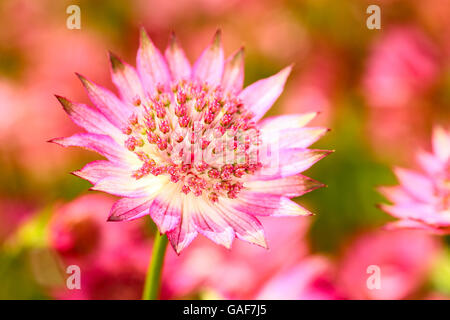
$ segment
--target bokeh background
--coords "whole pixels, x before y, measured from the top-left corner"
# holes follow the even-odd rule
[[[230,252],[200,237],[178,257],[169,249],[164,270],[162,297],[166,299],[259,298],[300,299],[447,299],[450,295],[450,237],[437,237],[414,231],[386,231],[381,227],[392,218],[375,206],[385,201],[376,191],[376,186],[396,184],[391,168],[396,165],[415,167],[413,154],[420,148],[429,149],[431,131],[434,124],[450,124],[450,0],[409,1],[393,0],[376,1],[326,0],[152,0],[86,0],[82,1],[2,0],[0,4],[0,299],[134,299],[140,297],[152,244],[153,226],[149,218],[127,223],[105,223],[114,198],[88,190],[91,185],[69,173],[96,157],[91,153],[74,149],[64,150],[45,141],[78,131],[52,95],[59,94],[80,102],[89,102],[74,72],[78,72],[114,91],[109,76],[108,49],[134,65],[138,41],[138,27],[144,25],[158,48],[165,48],[170,31],[175,31],[192,62],[209,42],[217,28],[222,29],[226,53],[230,54],[241,45],[246,47],[245,84],[269,76],[291,63],[295,65],[284,92],[269,114],[322,111],[315,124],[329,127],[332,131],[315,146],[337,151],[308,170],[308,175],[328,185],[297,200],[317,215],[311,218],[285,218],[264,220],[270,250],[237,241]],[[70,264],[81,267],[81,291],[66,288],[66,269]],[[366,8],[373,3],[381,7],[381,30],[368,30]],[[68,30],[66,7],[73,4],[81,7],[81,30]],[[381,290],[369,290],[366,284],[369,265],[379,266],[381,271]]]

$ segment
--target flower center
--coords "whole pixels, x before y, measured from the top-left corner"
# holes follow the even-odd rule
[[[158,84],[156,93],[144,101],[139,96],[135,100],[136,111],[130,118],[127,127],[122,131],[129,136],[124,143],[127,149],[135,153],[142,162],[142,166],[132,174],[134,178],[139,179],[150,174],[156,176],[164,174],[169,176],[171,182],[180,184],[181,191],[187,194],[191,192],[197,196],[207,195],[211,201],[216,202],[219,197],[235,198],[243,187],[242,176],[255,173],[262,166],[259,161],[260,133],[251,119],[252,115],[233,94],[226,93],[218,86],[213,88],[206,83],[180,81],[169,88]]]

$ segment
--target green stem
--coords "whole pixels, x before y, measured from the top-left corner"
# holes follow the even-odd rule
[[[161,277],[163,265],[166,249],[168,242],[168,238],[164,235],[160,235],[158,229],[156,232],[151,259],[147,273],[144,289],[142,297],[143,300],[156,300],[159,298],[159,294],[161,281]]]

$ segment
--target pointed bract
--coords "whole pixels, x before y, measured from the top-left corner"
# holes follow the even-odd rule
[[[224,54],[221,39],[221,33],[219,29],[215,35],[211,45],[206,48],[196,62],[193,68],[193,79],[196,80],[203,81],[212,86],[216,86],[221,84],[224,66]]]
[[[275,75],[265,79],[260,80],[245,88],[238,96],[242,101],[248,110],[252,112],[254,121],[260,120],[271,107],[281,94],[284,88],[285,83],[293,67],[289,66]]]
[[[109,55],[111,66],[112,81],[116,86],[119,91],[122,98],[125,101],[130,105],[135,104],[138,99],[141,100],[145,97],[144,92],[141,82],[137,73],[135,69],[110,52],[109,51]]]
[[[222,80],[222,87],[225,92],[229,92],[238,93],[242,90],[244,79],[244,48],[240,48],[235,54],[228,58],[225,64],[224,72]]]
[[[149,94],[154,94],[158,85],[168,86],[170,84],[171,78],[167,63],[162,55],[152,42],[144,28],[141,28],[140,33],[140,44],[137,56],[137,69],[143,84],[144,90]]]
[[[177,81],[182,80],[187,80],[191,78],[191,67],[189,62],[187,58],[174,33],[172,33],[169,40],[169,44],[165,52],[165,56],[167,60],[170,71],[173,79]]]

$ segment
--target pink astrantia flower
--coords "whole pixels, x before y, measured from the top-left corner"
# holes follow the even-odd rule
[[[418,172],[400,168],[395,169],[395,174],[400,182],[400,186],[384,187],[380,188],[381,193],[390,201],[394,204],[390,205],[382,205],[381,208],[400,220],[389,225],[394,228],[405,228],[424,229],[439,233],[450,233],[450,131],[440,127],[436,127],[433,132],[432,143],[433,152],[429,153],[424,151],[418,152],[417,159],[424,172]]]
[[[439,244],[434,237],[423,232],[415,230],[397,230],[393,231],[379,230],[364,233],[358,236],[345,250],[337,266],[336,284],[340,294],[349,299],[369,299],[376,300],[380,299],[393,300],[409,298],[413,298],[425,282],[439,251]]]
[[[91,195],[82,196],[73,201],[56,208],[48,225],[48,244],[56,253],[64,268],[71,265],[79,266],[82,271],[81,284],[81,290],[72,290],[63,285],[53,288],[49,293],[57,299],[139,299],[144,285],[145,274],[148,263],[148,252],[151,248],[151,240],[144,234],[145,226],[143,220],[134,221],[125,225],[109,224],[104,223],[104,214],[110,208],[114,200],[104,195]],[[122,250],[125,245],[128,250]]]
[[[110,54],[112,78],[120,93],[121,98],[79,75],[96,109],[58,97],[65,110],[75,122],[88,131],[51,141],[63,146],[76,146],[95,151],[108,159],[91,162],[74,174],[89,181],[94,185],[92,189],[106,192],[122,197],[112,208],[109,221],[131,220],[149,214],[162,234],[166,234],[176,252],[181,252],[199,233],[226,247],[230,247],[235,237],[265,247],[265,238],[261,224],[256,216],[293,216],[310,215],[309,211],[289,199],[301,195],[323,185],[300,174],[331,151],[307,149],[328,130],[322,128],[305,128],[304,125],[314,117],[315,113],[274,117],[259,121],[280,95],[292,67],[287,67],[274,76],[259,81],[243,89],[243,49],[225,60],[219,31],[192,68],[176,39],[173,35],[163,56],[142,28],[137,59],[137,70]]]
[[[437,49],[435,45],[422,31],[410,26],[397,26],[388,30],[374,45],[367,61],[367,66],[363,82],[364,92],[370,106],[377,107],[407,107],[414,104],[418,97],[427,92],[436,80],[439,73],[439,58]]]
[[[264,224],[264,230],[267,237],[271,239],[268,250],[257,246],[250,246],[243,242],[234,243],[232,251],[216,245],[205,239],[198,239],[192,243],[189,250],[180,257],[170,251],[166,256],[163,278],[162,293],[162,298],[175,299],[192,295],[197,291],[206,289],[231,299],[253,299],[257,293],[269,278],[286,268],[294,267],[309,254],[309,250],[306,239],[306,234],[310,224],[310,219],[292,219],[286,217],[277,219],[265,218],[261,219]]]

